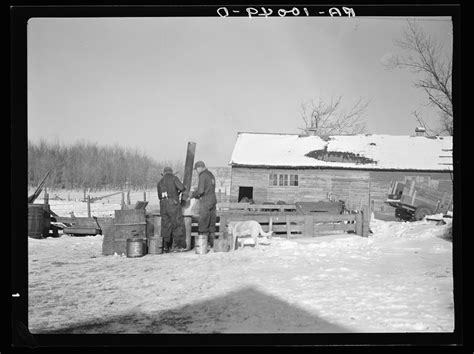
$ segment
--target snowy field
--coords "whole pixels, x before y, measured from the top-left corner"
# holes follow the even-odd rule
[[[67,235],[39,240],[28,238],[29,295],[29,328],[32,333],[275,333],[453,332],[454,328],[454,315],[451,241],[443,236],[448,226],[426,221],[408,223],[384,221],[373,219],[371,223],[372,234],[367,238],[346,234],[297,239],[273,238],[271,244],[255,249],[249,245],[235,252],[200,255],[189,252],[129,258],[122,256],[105,256],[101,254],[103,236],[72,237]],[[52,211],[66,217],[71,210],[78,216],[87,216],[86,202],[50,200]],[[117,200],[92,203],[92,216],[113,216],[121,201],[119,195]]]

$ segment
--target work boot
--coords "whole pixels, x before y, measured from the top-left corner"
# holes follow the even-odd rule
[[[214,233],[210,233],[208,236],[208,246],[209,244],[210,248],[213,248],[214,247],[214,243],[215,235]]]
[[[166,253],[170,253],[171,243],[172,242],[169,242],[163,241],[163,252]]]

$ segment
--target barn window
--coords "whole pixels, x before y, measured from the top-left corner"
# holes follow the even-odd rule
[[[292,175],[294,174],[290,175],[290,186],[298,186],[298,175]]]
[[[278,184],[278,175],[276,174],[270,174],[269,177],[269,185],[272,186],[277,186]]]
[[[288,175],[286,174],[280,174],[279,177],[279,186],[288,186]]]

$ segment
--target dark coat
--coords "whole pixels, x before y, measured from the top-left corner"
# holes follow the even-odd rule
[[[168,199],[179,203],[179,193],[185,191],[185,187],[179,179],[179,178],[174,175],[170,173],[166,173],[158,183],[157,188],[158,193],[158,197],[160,201],[167,198]]]
[[[197,190],[192,193],[192,198],[200,199],[201,203],[210,206],[214,206],[217,204],[217,200],[215,192],[215,177],[210,171],[206,169],[199,174],[199,179],[198,186]]]

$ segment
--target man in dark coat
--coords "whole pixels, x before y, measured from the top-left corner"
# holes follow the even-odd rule
[[[199,234],[208,236],[208,243],[211,248],[213,247],[215,235],[216,213],[216,208],[217,200],[215,192],[215,177],[206,167],[203,161],[197,161],[194,166],[199,175],[198,189],[192,193],[191,197],[200,200],[198,230]]]
[[[160,202],[161,226],[161,235],[163,239],[163,247],[165,252],[169,252],[172,247],[180,251],[186,248],[185,234],[184,219],[182,213],[181,206],[179,198],[179,194],[185,192],[185,187],[176,175],[174,175],[172,169],[169,167],[165,167],[162,174],[163,175],[162,179],[158,182],[157,189]]]

